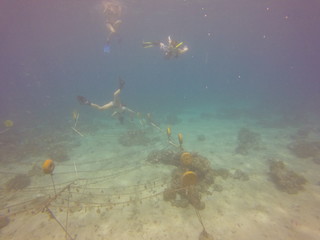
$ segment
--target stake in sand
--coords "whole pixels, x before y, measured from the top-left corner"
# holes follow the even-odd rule
[[[74,126],[72,127],[71,128],[78,134],[83,137],[84,135],[77,130],[76,128],[78,120],[80,115],[77,111],[73,111],[72,116],[74,120]]]

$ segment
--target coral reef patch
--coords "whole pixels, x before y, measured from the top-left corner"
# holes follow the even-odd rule
[[[238,144],[235,150],[235,153],[243,155],[248,155],[250,150],[258,150],[260,149],[261,139],[260,134],[254,132],[249,129],[245,128],[241,128],[238,132],[238,137],[237,135],[238,143]]]
[[[146,161],[153,163],[160,163],[164,164],[173,165],[177,167],[172,172],[171,176],[171,180],[168,186],[163,193],[163,199],[166,201],[170,201],[173,206],[186,208],[190,204],[194,206],[196,209],[200,210],[205,208],[205,204],[201,200],[201,193],[207,193],[210,186],[214,184],[215,173],[208,160],[204,157],[196,153],[189,153],[178,151],[170,150],[164,149],[166,150],[155,151],[151,152],[148,157]],[[197,183],[186,187],[183,178],[189,172],[194,174],[192,182],[196,176]],[[186,155],[188,159],[186,162]]]
[[[31,168],[28,172],[28,176],[30,177],[39,176],[37,177],[42,176],[43,176],[43,172],[40,166],[37,165],[37,163],[34,163]]]
[[[289,194],[295,194],[299,192],[300,191],[304,190],[304,186],[303,186],[307,181],[304,177],[298,174],[291,170],[288,170],[285,165],[282,161],[271,160],[270,163],[270,172],[269,172],[271,179],[278,188],[280,190],[288,193]]]
[[[296,157],[301,158],[315,158],[320,157],[320,141],[312,141],[303,140],[299,141],[296,141],[288,145],[288,148]]]
[[[21,190],[25,188],[30,185],[31,181],[31,179],[28,175],[24,174],[19,174],[5,183],[5,187],[7,191],[12,191]]]
[[[249,175],[241,170],[238,169],[237,168],[232,176],[233,178],[234,179],[242,181],[248,181],[249,179]]]
[[[201,194],[213,194],[208,190],[212,186],[212,191],[220,192],[223,191],[223,186],[214,183],[216,177],[220,177],[225,180],[230,177],[236,180],[246,181],[249,180],[249,176],[242,171],[236,169],[234,173],[232,173],[227,169],[221,168],[217,169],[213,169],[208,159],[197,153],[192,153],[168,149],[161,150],[156,150],[151,152],[147,157],[147,161],[153,164],[161,164],[172,165],[176,167],[172,172],[170,182],[163,193],[163,199],[166,201],[170,201],[173,206],[186,208],[191,203],[196,209],[200,210],[205,208],[205,204],[201,201]],[[193,184],[186,188],[184,184],[183,177],[188,173],[193,173],[195,174],[190,176],[193,182],[196,177],[196,184]]]
[[[178,166],[180,163],[179,161],[180,157],[179,152],[172,150],[168,149],[164,149],[162,150],[155,150],[149,153],[148,158],[147,156],[147,161],[151,163],[159,163],[163,164],[170,165]]]
[[[67,161],[69,158],[68,153],[73,148],[79,145],[79,142],[70,141],[72,138],[66,133],[61,135],[59,131],[52,133],[52,131],[39,129],[28,130],[22,131],[12,131],[4,136],[0,136],[0,162],[17,162],[24,161],[28,158],[32,158],[42,156],[55,158],[58,161]]]

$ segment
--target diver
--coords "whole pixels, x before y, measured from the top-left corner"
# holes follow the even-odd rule
[[[174,40],[173,41],[169,35],[168,37],[167,44],[166,44],[162,42],[143,42],[143,47],[146,48],[154,47],[155,46],[160,47],[161,50],[164,51],[165,57],[167,59],[173,58],[173,57],[177,58],[180,55],[188,51],[188,47],[184,45],[183,46],[183,42],[179,42]]]
[[[110,50],[111,37],[117,32],[118,26],[123,22],[119,19],[113,22],[109,21],[106,22],[106,26],[108,30],[107,40],[105,45],[104,48],[104,52],[109,54]]]
[[[104,52],[109,54],[110,50],[110,44],[112,36],[116,34],[118,30],[119,26],[122,22],[121,17],[123,8],[121,3],[118,1],[114,0],[110,0],[102,3],[103,5],[103,12],[105,19],[105,23],[107,30],[107,38],[106,43],[104,47]]]
[[[112,117],[117,117],[121,124],[123,124],[124,120],[124,113],[127,112],[131,114],[131,118],[135,115],[135,111],[132,110],[127,107],[121,103],[120,97],[120,93],[124,86],[125,82],[120,78],[119,79],[119,87],[114,93],[113,101],[111,101],[101,106],[97,104],[93,103],[92,103],[84,97],[82,96],[77,96],[77,98],[80,104],[88,105],[99,110],[106,110],[111,109],[113,110]]]

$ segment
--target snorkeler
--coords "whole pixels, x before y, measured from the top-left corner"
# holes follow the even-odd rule
[[[93,103],[92,103],[84,97],[82,96],[77,96],[77,98],[80,104],[83,104],[88,105],[99,110],[105,110],[112,109],[113,111],[112,115],[113,117],[117,117],[121,124],[124,120],[123,112],[127,112],[133,115],[136,113],[121,103],[120,97],[120,93],[124,86],[125,82],[120,78],[119,79],[119,88],[115,91],[113,95],[114,95],[113,101],[111,101],[101,106],[97,104]]]
[[[105,17],[105,23],[107,30],[107,39],[106,43],[104,47],[104,52],[109,54],[110,50],[110,46],[111,38],[118,30],[119,26],[122,22],[121,18],[122,12],[122,5],[119,1],[115,0],[109,0],[102,3],[103,5],[103,13]]]
[[[155,42],[143,42],[143,46],[144,48],[148,48],[156,46],[159,46],[162,51],[164,51],[165,55],[165,58],[169,59],[173,57],[175,57],[175,58],[184,53],[188,51],[188,47],[184,45],[183,46],[183,42],[178,42],[174,40],[173,41],[169,35],[168,38],[167,44],[160,42],[161,43]]]

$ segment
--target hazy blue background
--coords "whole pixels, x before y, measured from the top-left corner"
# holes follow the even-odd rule
[[[2,0],[0,10],[0,93],[1,121],[10,119],[17,123],[39,124],[49,118],[66,120],[70,118],[70,112],[75,108],[82,109],[76,101],[75,95],[84,95],[92,101],[101,104],[109,101],[117,85],[117,79],[120,75],[127,83],[122,96],[124,102],[134,110],[159,114],[173,111],[203,107],[203,111],[226,107],[248,106],[260,111],[276,113],[281,112],[318,115],[320,99],[320,0],[276,0],[268,1],[246,0],[160,0],[141,0],[123,1],[125,9],[118,36],[114,39],[109,55],[103,52],[106,34],[100,1],[76,0],[24,0]],[[165,60],[158,48],[144,49],[141,45],[142,41],[165,41],[168,35],[187,44],[190,50],[178,59]]]

